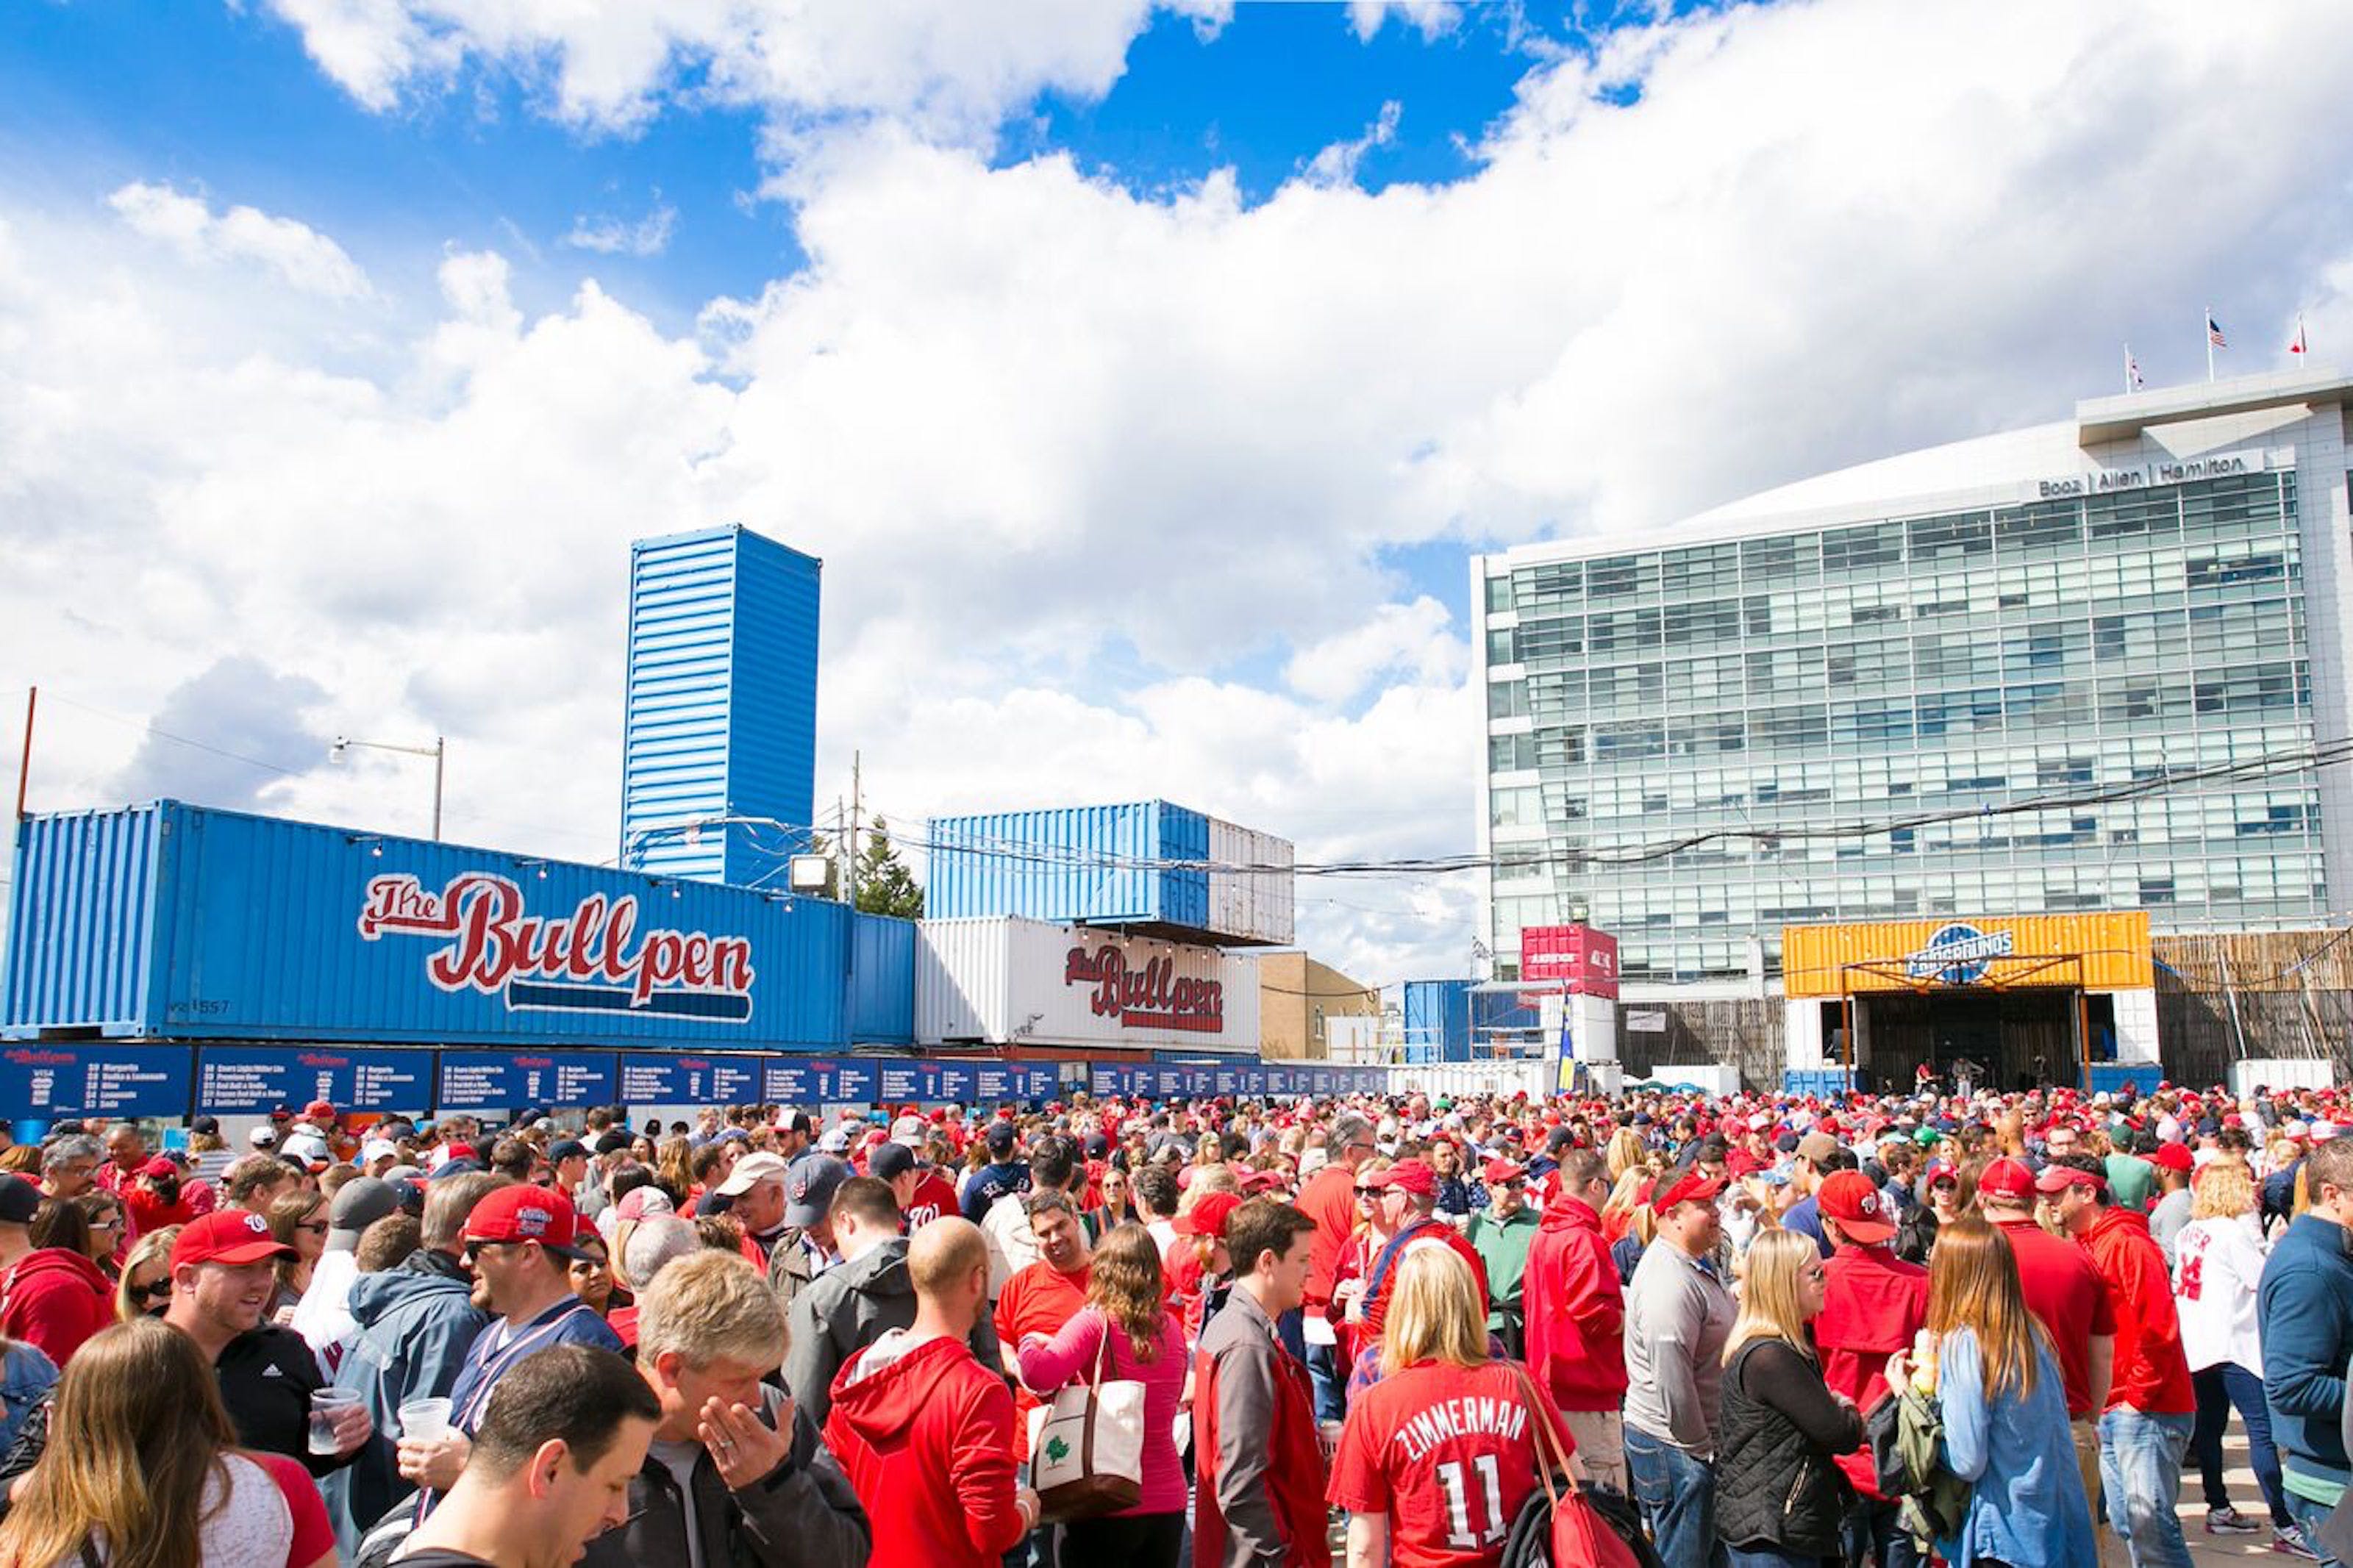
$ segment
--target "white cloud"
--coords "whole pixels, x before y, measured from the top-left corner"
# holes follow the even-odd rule
[[[1008,114],[1045,90],[1087,100],[1102,97],[1123,72],[1127,46],[1149,21],[1155,0],[606,0],[586,6],[559,0],[269,0],[277,13],[298,29],[317,65],[366,107],[384,110],[408,94],[442,89],[470,59],[543,87],[558,118],[586,130],[628,131],[642,125],[673,97],[754,105],[785,116],[886,116],[949,140],[987,139]],[[1158,0],[1159,7],[1192,16],[1207,31],[1230,16],[1232,0]]]
[[[187,679],[236,655],[322,691],[304,721],[363,734],[449,734],[452,836],[596,859],[612,849],[625,547],[634,535],[739,520],[826,558],[820,793],[829,800],[860,748],[872,800],[907,827],[928,812],[1157,794],[1296,838],[1307,858],[1420,857],[1467,849],[1481,755],[1461,625],[1388,563],[1484,538],[1664,524],[1710,503],[1842,462],[2063,414],[2073,396],[2112,391],[2119,341],[2130,337],[2157,384],[2202,373],[2197,304],[2245,322],[2233,368],[2271,368],[2301,307],[2323,363],[2353,356],[2353,212],[2310,194],[2347,179],[2353,39],[2322,3],[2253,10],[2218,33],[2189,0],[2158,14],[2026,5],[1885,7],[1831,1],[1669,24],[1534,73],[1470,179],[1378,194],[1303,177],[1251,207],[1227,177],[1147,198],[1049,156],[1003,166],[893,124],[829,138],[791,173],[806,269],[674,336],[597,286],[528,309],[496,254],[446,255],[431,321],[371,304],[356,347],[264,268],[185,268],[149,241],[16,207],[0,252],[0,666],[115,713],[152,717]],[[1461,971],[1472,893],[1467,880],[1303,885],[1309,937],[1365,980]],[[43,736],[35,802],[51,807],[108,800],[140,737],[69,709]],[[391,764],[285,781],[272,804],[319,819],[415,825],[422,784]],[[222,219],[168,189],[148,222],[200,247]],[[681,3],[663,26],[710,27],[714,10]],[[1934,72],[1887,73],[1887,58],[1934,58]]]
[[[623,254],[642,258],[659,256],[667,248],[676,226],[678,215],[675,207],[659,202],[645,216],[632,223],[611,216],[578,216],[562,242],[567,246],[601,254]]]
[[[246,205],[216,214],[202,197],[185,195],[168,185],[136,181],[118,188],[108,197],[109,205],[137,233],[167,245],[187,260],[208,263],[249,262],[264,267],[293,288],[332,300],[358,300],[372,292],[365,275],[343,248],[331,238],[293,219],[270,216]]]
[[[1455,28],[1461,20],[1461,5],[1455,0],[1348,0],[1349,26],[1360,41],[1370,41],[1393,16],[1420,34],[1425,40],[1434,39]]]
[[[1399,100],[1385,100],[1377,116],[1357,139],[1326,145],[1306,165],[1305,174],[1310,180],[1320,184],[1353,184],[1363,158],[1370,151],[1394,143],[1403,108]]]

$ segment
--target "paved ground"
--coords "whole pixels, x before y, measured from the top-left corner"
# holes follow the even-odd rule
[[[2261,1533],[2240,1537],[2212,1537],[2204,1532],[2205,1502],[2193,1460],[2185,1477],[2180,1510],[2184,1533],[2195,1563],[2242,1563],[2252,1556],[2284,1564],[2307,1562],[2299,1556],[2272,1552],[2267,1510],[2247,1461],[2247,1448],[2235,1415],[2225,1440],[2225,1477],[2233,1508],[2265,1525]]]

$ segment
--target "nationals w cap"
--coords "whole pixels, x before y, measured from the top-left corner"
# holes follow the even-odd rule
[[[171,1256],[171,1268],[211,1262],[235,1267],[293,1255],[294,1248],[276,1241],[262,1215],[234,1208],[216,1211],[186,1223],[174,1241]]]
[[[1819,1206],[1821,1216],[1836,1221],[1843,1233],[1857,1243],[1871,1245],[1890,1239],[1897,1227],[1888,1216],[1889,1205],[1883,1194],[1861,1172],[1839,1172],[1825,1179],[1819,1191]]]

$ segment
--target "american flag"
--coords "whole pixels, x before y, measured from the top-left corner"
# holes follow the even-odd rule
[[[2287,351],[2292,354],[2301,356],[2307,353],[2308,345],[2303,316],[2299,313],[2297,319],[2296,330]]]
[[[2207,331],[2209,342],[2213,347],[2227,349],[2228,345],[2222,330],[2210,312],[2207,317]]]

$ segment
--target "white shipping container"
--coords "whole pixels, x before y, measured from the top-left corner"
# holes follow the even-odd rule
[[[1255,1056],[1261,1048],[1259,979],[1255,956],[1215,948],[1121,936],[1118,932],[1008,916],[919,921],[915,947],[915,1034],[920,1045],[962,1043],[1238,1052]]]
[[[2231,1064],[2232,1092],[2242,1098],[2251,1097],[2259,1085],[2274,1089],[2332,1087],[2335,1077],[2333,1064],[2326,1058],[2247,1058]],[[2154,1086],[2146,1082],[2142,1087],[2145,1092]]]
[[[1294,850],[1291,841],[1210,817],[1208,859],[1215,866],[1271,868],[1265,870],[1210,872],[1208,878],[1209,931],[1282,946],[1293,942],[1294,929]]]

